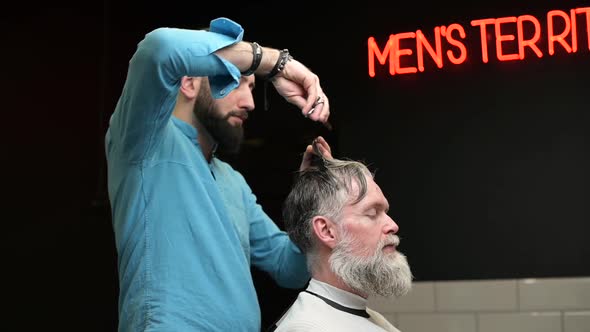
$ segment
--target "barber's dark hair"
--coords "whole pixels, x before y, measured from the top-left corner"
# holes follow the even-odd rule
[[[366,177],[372,177],[372,173],[368,169],[366,165],[358,161],[335,159],[328,159],[316,158],[317,165],[298,173],[291,190],[283,206],[283,218],[286,230],[292,240],[308,257],[308,267],[312,267],[315,259],[314,240],[312,222],[313,217],[320,215],[337,221],[343,208],[347,203],[356,204],[365,197],[367,190],[367,184]],[[355,197],[351,197],[353,183],[357,183],[358,187]]]

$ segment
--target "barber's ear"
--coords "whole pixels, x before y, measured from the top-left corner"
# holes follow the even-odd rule
[[[197,97],[200,87],[202,80],[201,78],[195,77],[183,76],[181,79],[180,89],[180,93],[185,97],[188,99],[193,99]]]
[[[320,242],[331,249],[335,247],[337,243],[337,225],[331,220],[323,216],[315,216],[312,220],[313,229],[316,236]]]

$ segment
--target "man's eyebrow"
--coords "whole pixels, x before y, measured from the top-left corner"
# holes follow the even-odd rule
[[[240,79],[240,84],[243,83],[247,83],[249,88],[252,90],[255,88],[256,84],[255,80],[248,80],[248,78],[244,76],[243,75]]]
[[[381,210],[383,210],[387,213],[389,210],[389,206],[388,202],[375,201],[368,204],[367,205],[365,208],[365,210],[373,209],[373,208]]]
[[[249,86],[250,87],[253,89],[256,85],[256,80],[250,80],[246,79]]]

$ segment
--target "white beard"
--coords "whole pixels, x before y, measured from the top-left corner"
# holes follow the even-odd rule
[[[399,243],[399,239],[395,234],[389,237],[380,242],[373,254],[368,256],[359,256],[352,254],[352,249],[359,245],[353,237],[346,235],[342,241],[335,247],[329,261],[332,270],[343,282],[356,291],[368,296],[373,295],[377,295],[387,297],[393,296],[398,297],[405,295],[411,289],[413,277],[405,255],[397,251],[389,254],[383,252],[384,245],[394,244],[396,247]]]

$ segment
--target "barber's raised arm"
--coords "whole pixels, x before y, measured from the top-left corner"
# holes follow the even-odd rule
[[[327,122],[330,114],[329,107],[329,100],[321,88],[319,77],[303,64],[292,57],[288,50],[279,50],[267,47],[263,47],[255,43],[240,42],[230,47],[221,49],[215,53],[236,65],[242,73],[252,73],[264,80],[270,80],[277,91],[288,102],[298,107],[303,115],[314,121]]]
[[[110,138],[119,153],[131,161],[142,159],[149,155],[153,148],[158,142],[170,119],[178,92],[180,79],[184,76],[210,76],[211,90],[215,98],[223,97],[239,85],[240,69],[230,62],[215,54],[215,51],[239,43],[242,48],[250,45],[240,42],[244,31],[238,24],[227,19],[217,19],[212,21],[209,31],[171,28],[159,28],[149,32],[140,43],[130,61],[126,81],[110,123]],[[244,59],[253,58],[251,54],[243,54]]]
[[[173,28],[159,28],[147,34],[140,43],[130,62],[125,84],[110,123],[110,144],[115,144],[116,150],[130,160],[140,160],[149,155],[164,131],[172,113],[178,91],[180,79],[184,76],[200,77],[204,76],[208,77],[214,99],[224,97],[239,85],[241,74],[250,71],[262,78],[270,80],[279,94],[299,108],[303,115],[314,121],[328,122],[329,113],[329,102],[320,85],[318,76],[297,60],[292,58],[288,52],[266,47],[260,47],[260,57],[256,62],[254,43],[242,42],[244,31],[240,25],[226,18],[220,18],[212,21],[209,30],[193,30]]]

